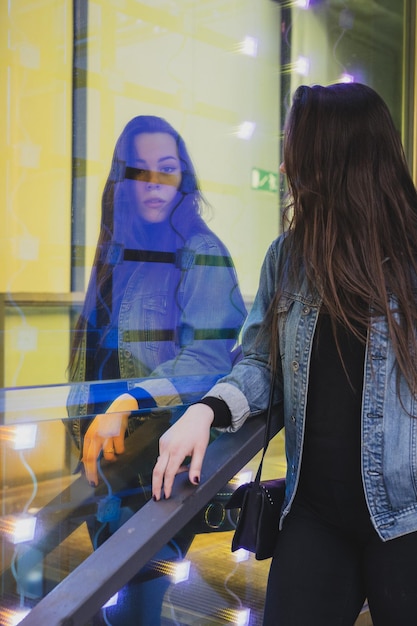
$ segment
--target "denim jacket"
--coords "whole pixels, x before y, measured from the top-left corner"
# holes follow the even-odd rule
[[[117,351],[121,379],[102,383],[85,382],[87,340],[84,336],[77,373],[70,391],[67,406],[70,419],[66,424],[79,448],[81,443],[81,429],[80,418],[91,416],[91,397],[100,398],[102,404],[108,406],[119,394],[128,391],[138,399],[140,409],[142,395],[147,406],[178,406],[198,399],[222,376],[228,373],[241,354],[240,348],[236,348],[240,330],[247,314],[233,264],[227,249],[216,235],[206,227],[197,225],[185,243],[180,241],[172,263],[162,262],[121,262],[119,271],[124,271],[126,285],[112,330],[105,335],[109,349]],[[129,433],[136,428],[135,417],[129,420]]]
[[[276,400],[283,402],[283,417],[285,432],[287,463],[287,491],[280,522],[281,527],[291,507],[298,485],[303,447],[310,360],[314,334],[322,300],[317,292],[312,293],[302,278],[300,287],[294,289],[289,280],[282,248],[285,235],[277,239],[270,247],[263,265],[258,293],[252,310],[245,324],[243,335],[244,359],[235,366],[231,373],[216,384],[208,393],[226,401],[232,413],[232,430],[239,428],[250,414],[256,414],[266,410],[269,398],[270,376],[268,365],[268,346],[254,340],[279,282],[284,286],[278,306],[279,353],[280,360],[276,385]],[[362,433],[362,478],[365,495],[372,522],[381,539],[388,540],[417,530],[417,413],[416,400],[404,379],[400,378],[400,396],[397,392],[395,357],[389,338],[386,318],[373,316],[369,325],[365,357],[361,415]]]

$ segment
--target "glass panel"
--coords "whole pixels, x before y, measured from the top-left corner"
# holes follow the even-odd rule
[[[54,58],[68,102],[54,116],[70,134],[63,142],[53,124],[41,124],[32,101],[32,66],[15,57],[7,70],[19,83],[8,83],[9,117],[21,107],[25,125],[11,123],[7,167],[3,168],[11,209],[6,215],[11,250],[7,258],[3,300],[4,354],[4,423],[41,421],[54,420],[54,453],[46,471],[57,475],[77,470],[79,452],[59,421],[69,413],[74,419],[65,421],[77,445],[89,423],[82,418],[105,410],[122,391],[134,392],[142,407],[150,403],[171,409],[158,419],[158,428],[142,462],[145,498],[149,497],[149,471],[157,453],[157,438],[175,415],[175,407],[199,398],[221,374],[230,369],[239,330],[256,289],[258,269],[271,232],[278,233],[277,169],[279,40],[274,37],[279,23],[279,6],[265,1],[257,9],[249,2],[214,7],[209,3],[135,3],[117,2],[46,2],[38,25],[38,14],[19,2],[2,8],[9,59],[14,38],[26,37],[32,47],[46,50],[36,60],[47,81],[51,72],[42,58]],[[152,172],[157,169],[133,142],[118,152],[118,177],[111,176],[115,198],[114,220],[103,210],[105,223],[100,241],[98,282],[105,278],[106,295],[94,286],[87,292],[101,224],[101,198],[111,166],[116,141],[131,118],[138,115],[161,116],[183,134],[192,163],[178,149],[182,186],[165,185],[165,191],[174,189],[176,205],[187,195],[192,202],[201,200],[194,191],[193,164],[209,205],[203,213],[212,233],[196,220],[189,205],[182,222],[169,230],[128,224],[120,197],[141,188],[139,169]],[[18,175],[34,174],[42,181],[56,181],[54,150],[63,152],[69,185],[52,196],[52,186],[32,187],[32,200],[39,212],[35,226],[25,218],[29,199],[19,195]],[[52,142],[51,158],[20,162],[15,155],[24,135],[32,146],[42,127],[46,147]],[[85,320],[92,332],[77,351],[69,369],[73,331],[85,303]],[[66,385],[69,377],[76,380],[117,379],[120,374],[126,384]],[[147,252],[147,259],[121,259],[116,268],[116,252]],[[163,194],[149,201],[149,212],[162,212]],[[142,422],[140,408],[129,421],[129,432]],[[131,301],[119,295],[130,279]],[[250,211],[252,195],[263,218]],[[192,265],[193,283],[184,279],[188,264]],[[259,185],[261,172],[268,172],[268,184]],[[126,321],[124,326],[117,325],[118,308]],[[47,115],[53,98],[49,92],[44,111]],[[148,264],[144,284],[139,264]],[[28,101],[18,99],[28,84]],[[57,30],[52,40],[47,37],[48,27]],[[114,276],[104,276],[109,266],[114,266]],[[108,227],[114,235],[106,249]],[[241,277],[239,287],[231,259]],[[50,153],[40,142],[42,157]],[[51,239],[58,251],[47,249]],[[198,250],[189,245],[198,237]],[[49,265],[38,266],[39,256]],[[64,28],[69,38],[59,37]],[[258,177],[253,184],[252,167]],[[98,354],[91,356],[99,342]],[[152,381],[143,381],[152,372]]]
[[[125,386],[97,379],[113,377],[114,370],[88,372],[75,368],[78,380],[93,378],[93,385],[68,384],[73,329],[84,306],[100,230],[102,195],[111,166],[116,141],[131,118],[141,114],[165,119],[183,136],[207,203],[202,214],[213,235],[201,228],[197,234],[209,246],[188,255],[188,245],[181,255],[148,229],[146,245],[137,246],[128,227],[126,240],[116,239],[98,256],[116,266],[116,254],[124,249],[158,254],[159,272],[147,281],[158,293],[132,290],[149,297],[135,307],[153,322],[122,329],[137,335],[129,338],[122,334],[124,367],[129,367],[128,341],[146,343],[151,357],[138,372],[120,372],[130,392],[140,383],[140,407],[149,395],[157,406],[139,409],[128,425],[140,426],[142,448],[138,450],[142,474],[133,494],[141,503],[149,497],[149,472],[156,457],[158,437],[176,415],[176,407],[196,399],[230,366],[238,331],[255,294],[260,264],[272,234],[278,234],[279,43],[280,8],[276,3],[179,1],[168,5],[163,2],[47,1],[37,10],[23,2],[8,3],[0,9],[4,33],[2,62],[7,96],[3,182],[8,195],[5,216],[7,244],[1,265],[2,381],[1,413],[2,463],[2,546],[3,554],[2,596],[3,621],[17,621],[16,613],[35,604],[102,542],[111,511],[101,505],[111,489],[102,476],[96,491],[76,472],[79,453],[68,432],[76,436],[88,417],[110,403]],[[168,299],[182,302],[184,283],[169,280],[169,274],[185,272],[190,263],[194,273],[202,275],[199,300],[180,325],[170,318],[161,324]],[[159,347],[168,340],[171,362],[178,344],[186,348],[194,341],[206,346],[190,366],[164,379],[153,375],[150,389],[144,377],[161,363]],[[128,151],[120,152],[120,177],[111,181],[121,194],[142,184],[140,170],[163,175],[135,144],[137,163]],[[183,153],[173,154],[180,159],[182,193],[193,197],[193,169],[183,167]],[[100,296],[93,292],[88,311],[91,326]],[[127,224],[116,215],[111,225],[116,237]],[[113,476],[117,484],[126,486],[122,461]],[[17,536],[13,530],[22,519],[28,526],[28,536]],[[90,355],[92,342],[102,339],[100,319],[85,354]],[[176,230],[181,236],[193,224],[189,216]],[[112,332],[106,333],[104,349],[114,348]],[[191,323],[200,310],[208,312],[200,325]],[[155,258],[122,261],[155,265]],[[149,205],[150,210],[162,209],[160,196]],[[123,502],[120,523],[130,512]],[[89,504],[78,507],[80,498],[90,498]],[[117,293],[114,280],[108,293]],[[73,418],[62,425],[68,411]],[[238,285],[230,259],[239,275]]]

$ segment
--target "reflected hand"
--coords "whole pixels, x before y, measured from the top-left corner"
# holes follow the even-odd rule
[[[153,471],[152,486],[152,492],[154,500],[160,500],[162,487],[164,488],[164,498],[170,498],[173,482],[176,474],[187,470],[188,468],[183,464],[186,457],[191,456],[189,471],[189,479],[192,484],[198,484],[200,480],[202,463],[210,439],[210,430],[214,417],[213,409],[203,404],[197,404],[188,408],[181,418],[168,430],[163,434],[159,441],[159,449],[160,453]]]
[[[113,462],[117,460],[117,455],[121,454],[125,451],[124,441],[128,423],[128,419],[131,412],[138,409],[138,404],[136,400],[128,394],[121,394],[110,406],[104,414],[100,414],[95,417],[88,428],[84,438],[82,461],[84,465],[86,478],[89,483],[93,486],[97,486],[98,482],[97,460],[102,450],[105,459]]]

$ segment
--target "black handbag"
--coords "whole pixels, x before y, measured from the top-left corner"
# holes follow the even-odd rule
[[[228,509],[241,508],[232,542],[232,551],[243,548],[255,554],[256,560],[264,560],[273,556],[278,536],[280,515],[285,497],[285,478],[261,481],[262,468],[265,455],[269,443],[273,390],[271,390],[266,423],[264,445],[262,456],[254,481],[240,486],[233,494],[226,505]]]

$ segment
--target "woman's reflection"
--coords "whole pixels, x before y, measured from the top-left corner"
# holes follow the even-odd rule
[[[180,407],[201,397],[214,383],[216,379],[230,370],[239,353],[236,343],[246,312],[232,261],[226,247],[208,227],[200,215],[204,202],[185,143],[176,131],[162,118],[151,116],[137,116],[127,124],[116,144],[110,173],[103,192],[101,226],[94,262],[83,308],[75,329],[69,369],[71,381],[87,383],[73,386],[68,403],[70,432],[79,448],[87,480],[94,486],[98,485],[99,457],[113,462],[123,453],[125,437],[143,424],[143,416],[131,412],[162,406]],[[146,431],[144,427],[139,453],[142,464],[138,478],[144,498],[129,499],[116,526],[149,498],[150,477],[157,449],[157,432],[153,446],[145,445]],[[96,545],[112,530],[111,524],[97,522],[91,531]],[[183,409],[171,410],[164,429]],[[143,623],[153,624],[149,613]],[[137,612],[135,624],[141,623]]]

